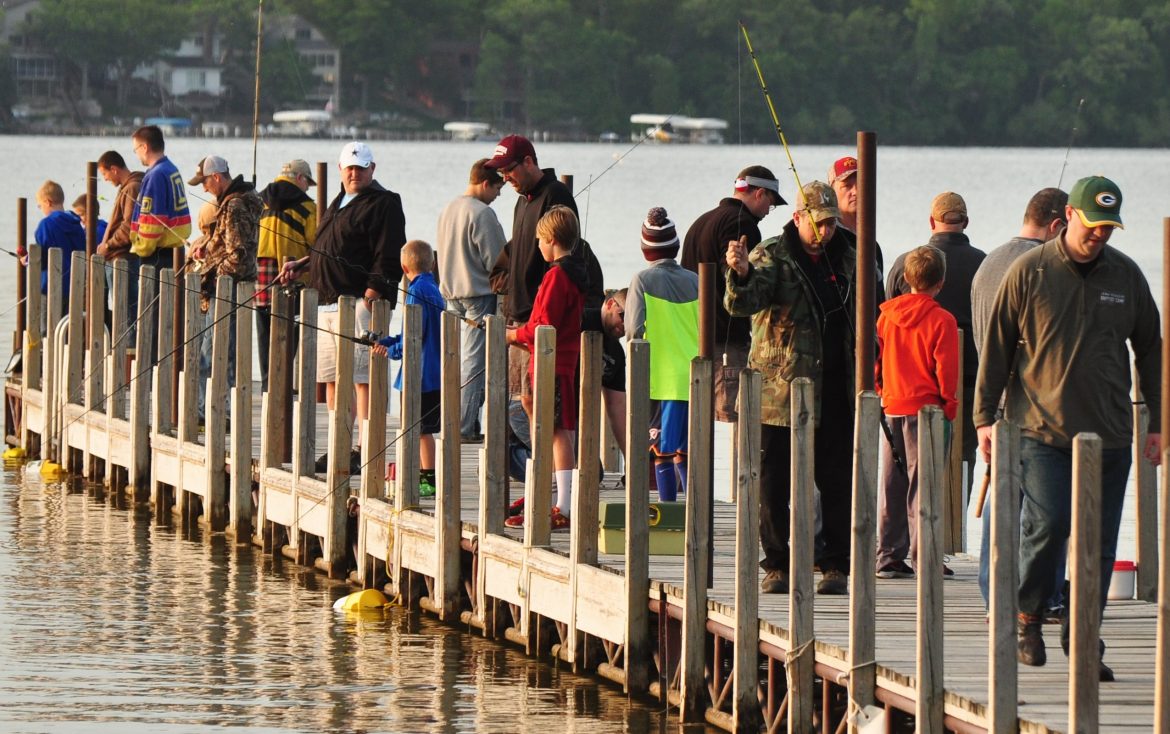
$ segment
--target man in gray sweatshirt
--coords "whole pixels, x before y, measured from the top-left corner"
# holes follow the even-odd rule
[[[490,285],[489,274],[507,240],[501,225],[490,205],[499,195],[504,182],[498,172],[485,166],[487,159],[480,159],[472,166],[467,190],[443,209],[438,222],[437,243],[440,289],[449,309],[470,320],[481,322],[485,316],[496,313],[496,296]],[[485,331],[465,323],[462,328],[462,357],[461,376],[463,385],[460,430],[464,441],[478,442],[481,438],[479,418],[485,397]]]

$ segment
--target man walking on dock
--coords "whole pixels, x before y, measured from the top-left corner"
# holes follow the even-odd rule
[[[780,194],[778,181],[769,168],[754,164],[742,170],[736,177],[731,196],[721,199],[715,208],[699,216],[686,232],[679,263],[685,268],[697,273],[701,263],[716,263],[719,273],[715,286],[717,303],[714,336],[716,350],[722,350],[722,366],[715,374],[715,419],[724,422],[735,422],[738,418],[736,402],[738,396],[739,374],[747,364],[747,357],[751,344],[750,319],[730,316],[723,304],[725,295],[726,255],[730,242],[742,241],[747,252],[751,252],[763,239],[758,224],[776,207],[787,203]]]
[[[1104,607],[1112,574],[1127,481],[1132,458],[1129,341],[1150,415],[1149,434],[1142,453],[1154,464],[1160,463],[1161,342],[1158,310],[1143,272],[1133,260],[1107,244],[1114,230],[1121,227],[1122,194],[1114,182],[1098,175],[1078,180],[1071,189],[1065,209],[1066,227],[1054,238],[1020,256],[1006,274],[995,301],[981,356],[974,417],[984,458],[990,458],[992,426],[1003,395],[1005,416],[1021,427],[1022,494],[1018,640],[1018,659],[1026,665],[1043,666],[1047,658],[1041,627],[1046,604],[1054,590],[1057,566],[1071,529],[1072,441],[1079,432],[1094,432],[1102,439],[1101,498],[1100,605]],[[1101,681],[1113,681],[1113,671],[1101,661],[1099,671]],[[1062,627],[1062,643],[1067,654],[1067,616]]]
[[[496,312],[496,296],[491,287],[490,272],[506,243],[505,234],[491,205],[499,195],[504,182],[497,171],[486,166],[488,159],[480,159],[473,164],[468,185],[463,195],[448,203],[439,217],[437,245],[440,289],[448,307],[464,318],[479,322]],[[486,331],[464,322],[462,329],[462,393],[460,430],[463,440],[477,442],[482,439],[479,417],[485,398]]]
[[[823,594],[846,594],[850,555],[850,528],[854,363],[854,320],[856,250],[836,227],[839,212],[834,191],[824,182],[814,181],[803,186],[800,205],[780,236],[764,241],[749,254],[741,241],[728,247],[725,306],[732,316],[752,316],[752,340],[748,364],[763,373],[760,496],[760,537],[764,551],[762,592],[787,594],[789,581],[790,489],[790,383],[800,376],[813,379],[816,393],[815,480],[825,507],[822,532],[825,546],[820,562],[823,575],[816,591]]]

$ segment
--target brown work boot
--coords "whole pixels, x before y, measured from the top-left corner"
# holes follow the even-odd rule
[[[1018,634],[1017,653],[1019,662],[1031,666],[1044,666],[1046,662],[1046,649],[1042,634],[1043,616],[1020,613],[1017,620],[1017,630]]]
[[[763,593],[776,594],[787,594],[789,590],[788,574],[784,571],[780,570],[766,570],[765,576],[761,582],[761,590]]]

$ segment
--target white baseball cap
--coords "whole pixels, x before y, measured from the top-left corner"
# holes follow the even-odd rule
[[[192,186],[202,184],[205,178],[218,173],[229,174],[229,166],[224,158],[210,154],[199,163],[196,173],[187,183]]]
[[[357,166],[363,168],[369,168],[374,162],[373,154],[368,145],[362,142],[355,141],[345,145],[341,152],[339,159],[339,164],[341,168],[347,168],[353,166]]]

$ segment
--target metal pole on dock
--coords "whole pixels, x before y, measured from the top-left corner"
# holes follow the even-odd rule
[[[86,165],[86,207],[85,220],[86,250],[87,258],[91,257],[96,253],[97,239],[97,183],[98,177],[97,162],[89,161]]]
[[[855,393],[874,389],[874,330],[876,302],[875,274],[876,168],[876,133],[861,130],[857,134],[857,153],[858,161],[857,184],[858,191],[857,212],[857,305],[855,339]]]
[[[184,361],[185,324],[184,307],[187,301],[180,292],[175,299],[176,307],[173,314],[173,342],[175,351],[171,365],[172,372],[170,384],[172,392],[171,399],[171,407],[172,411],[170,419],[172,425],[177,425],[180,419],[179,410],[179,391],[181,382],[179,377]],[[184,287],[183,269],[185,262],[184,248],[175,247],[172,254],[172,266],[174,274],[176,287]],[[198,349],[193,344],[192,349]]]
[[[1161,548],[1160,571],[1158,587],[1158,610],[1156,639],[1155,730],[1158,734],[1170,734],[1170,612],[1170,511],[1170,484],[1165,475],[1170,462],[1170,348],[1170,321],[1167,317],[1167,309],[1170,305],[1170,217],[1163,219],[1163,239],[1162,357],[1161,392],[1161,461],[1163,469],[1163,478],[1160,496],[1162,510],[1160,524]]]

